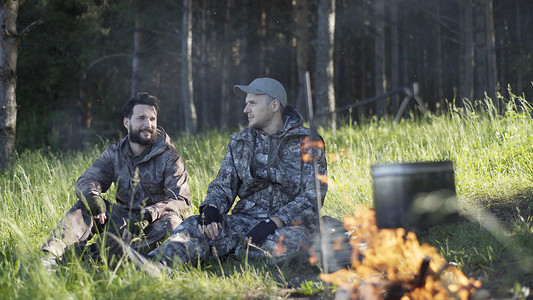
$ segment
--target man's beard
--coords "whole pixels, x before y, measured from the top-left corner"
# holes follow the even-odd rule
[[[149,139],[144,139],[146,138],[141,137],[140,132],[141,134],[141,130],[133,130],[130,125],[128,137],[129,137],[130,142],[142,145],[153,145],[155,142],[157,138],[157,129],[155,128],[151,131],[151,135]],[[148,130],[142,130],[145,131],[150,131]]]

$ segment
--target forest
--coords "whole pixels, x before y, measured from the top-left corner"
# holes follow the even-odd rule
[[[11,1],[5,3],[17,3],[16,25],[17,39],[16,88],[16,107],[10,112],[16,114],[15,150],[47,147],[58,150],[78,149],[102,140],[115,139],[122,135],[121,106],[135,91],[147,91],[162,100],[161,124],[171,133],[234,130],[245,125],[243,102],[231,91],[234,84],[246,84],[258,77],[268,76],[280,80],[288,90],[289,102],[307,116],[304,74],[309,71],[315,112],[326,113],[398,89],[399,93],[379,101],[335,114],[322,124],[333,127],[338,120],[357,122],[396,115],[405,90],[416,82],[420,89],[420,96],[428,110],[434,113],[445,113],[451,102],[458,106],[491,97],[499,105],[509,98],[509,92],[529,98],[532,93],[533,57],[533,2],[526,0],[281,0],[263,1],[241,0],[154,1],[142,0],[47,0]],[[417,107],[412,102],[405,116],[418,112]]]

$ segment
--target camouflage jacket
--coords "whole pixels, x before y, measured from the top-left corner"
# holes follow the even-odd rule
[[[113,182],[117,185],[116,199],[117,205],[125,209],[137,212],[144,209],[150,212],[154,220],[166,214],[175,213],[183,217],[187,217],[187,212],[190,206],[190,192],[188,182],[188,175],[182,158],[176,150],[169,136],[159,126],[157,139],[150,152],[134,166],[128,154],[129,145],[127,136],[117,143],[110,145],[92,165],[79,178],[76,183],[76,192],[79,198],[86,196],[90,193],[99,194],[108,190]]]
[[[288,106],[285,110],[284,118],[285,122],[282,130],[275,134],[269,135],[262,131],[251,128],[247,128],[232,136],[216,179],[209,184],[207,195],[201,206],[214,205],[223,214],[228,214],[238,196],[239,199],[231,213],[236,214],[246,214],[260,219],[274,216],[279,218],[287,225],[303,225],[314,230],[318,221],[316,187],[313,159],[305,162],[301,155],[310,153],[310,148],[303,146],[304,139],[308,138],[311,133],[309,129],[302,126],[302,118],[295,108]],[[324,146],[320,149],[315,149],[318,163],[318,172],[324,178],[327,171],[327,165],[324,153]],[[320,185],[321,204],[325,196],[327,189],[327,182]]]

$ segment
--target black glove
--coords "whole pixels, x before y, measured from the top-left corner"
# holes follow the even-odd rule
[[[262,221],[249,231],[246,236],[251,240],[250,242],[258,246],[260,246],[266,239],[269,235],[273,234],[278,227],[275,222],[274,222],[269,219],[265,220],[267,221]]]
[[[100,195],[92,194],[92,193],[88,195],[87,195],[86,199],[88,207],[89,207],[89,211],[92,216],[96,216],[103,213],[106,213],[106,207],[105,203],[103,199]]]
[[[129,225],[129,231],[133,234],[137,236],[142,235],[142,234],[147,226],[153,221],[151,213],[145,210],[144,209],[141,213],[137,214],[134,218],[130,220]]]
[[[209,206],[204,206],[200,208],[200,225],[208,225],[212,223],[222,223],[222,216],[219,211],[216,207],[211,206],[207,205]]]

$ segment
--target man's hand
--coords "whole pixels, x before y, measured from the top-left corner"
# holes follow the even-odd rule
[[[222,216],[216,207],[212,206],[205,206],[201,208],[200,217],[198,228],[201,234],[206,234],[209,239],[214,240],[222,229]]]
[[[86,199],[90,214],[101,224],[104,224],[107,218],[106,215],[106,208],[105,203],[103,199],[100,195],[94,194],[90,193],[92,194],[87,195]]]
[[[278,226],[273,220],[267,219],[268,220],[262,221],[249,231],[246,235],[244,242],[245,245],[248,245],[249,242],[257,246],[262,245],[268,236],[274,233]]]
[[[123,230],[121,238],[122,238],[122,240],[126,241],[124,242],[130,243],[133,238],[135,237],[131,232],[127,230]]]
[[[107,218],[105,213],[100,213],[102,214],[99,214],[93,217],[97,220],[97,222],[98,220],[100,224],[104,224]]]
[[[153,220],[152,214],[148,211],[144,210],[138,214],[133,218],[129,221],[129,230],[134,236],[138,236],[142,235],[144,231]]]

